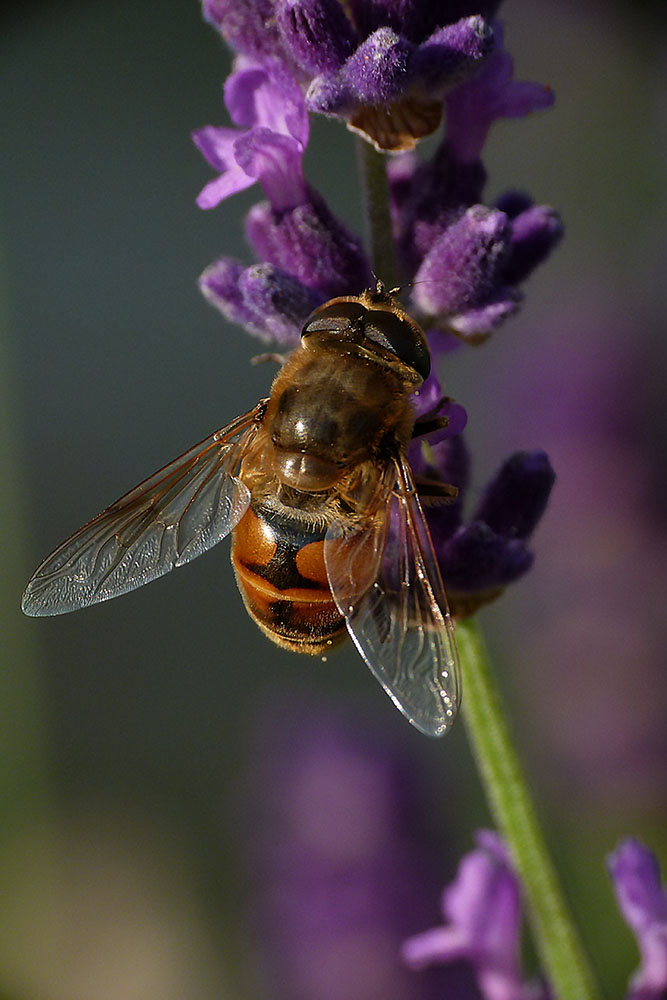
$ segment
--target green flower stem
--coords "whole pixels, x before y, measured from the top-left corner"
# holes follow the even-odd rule
[[[362,183],[362,189],[366,208],[367,234],[373,271],[389,290],[399,286],[401,281],[394,251],[389,204],[389,194],[385,155],[379,152],[368,142],[360,137],[357,141],[357,150]]]
[[[559,1000],[593,1000],[599,993],[547,849],[516,752],[511,740],[479,627],[473,619],[458,623],[457,634],[462,663],[463,697],[462,711],[472,749],[495,823],[510,848],[521,884],[535,943],[542,960],[544,970]]]
[[[522,887],[533,935],[544,969],[558,1000],[596,1000],[600,995],[549,855],[521,767],[508,730],[480,631],[475,622],[468,620],[459,624],[457,630],[463,673],[463,715],[472,749],[495,823],[510,848]],[[366,205],[372,262],[377,275],[389,288],[400,281],[393,247],[385,157],[360,138],[358,148]]]

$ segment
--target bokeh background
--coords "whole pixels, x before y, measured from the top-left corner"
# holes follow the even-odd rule
[[[271,648],[245,615],[228,562],[227,545],[132,596],[63,619],[27,621],[18,610],[21,591],[34,566],[54,545],[118,495],[265,395],[273,370],[248,364],[258,347],[207,306],[196,289],[196,276],[219,254],[244,256],[241,215],[259,194],[252,190],[205,214],[193,202],[211,172],[189,141],[192,127],[226,122],[220,95],[229,57],[192,0],[77,1],[11,5],[2,17],[2,160],[0,164],[0,419],[2,563],[0,578],[0,997],[15,1000],[278,998],[285,1000],[382,1000],[475,995],[469,980],[402,972],[395,953],[402,937],[438,922],[438,894],[488,816],[461,725],[440,744],[413,733],[351,650],[314,662]],[[514,448],[546,448],[559,476],[550,510],[535,538],[538,562],[530,576],[482,614],[512,721],[556,857],[608,995],[621,997],[637,951],[615,908],[603,860],[624,834],[639,835],[667,860],[665,826],[665,467],[665,55],[659,4],[506,0],[503,12],[519,76],[552,84],[558,100],[552,112],[496,126],[487,148],[490,197],[516,186],[563,211],[568,238],[529,283],[524,311],[480,350],[459,351],[441,370],[447,390],[467,407],[476,488]],[[354,141],[340,124],[315,121],[307,162],[310,178],[352,227],[359,222]]]

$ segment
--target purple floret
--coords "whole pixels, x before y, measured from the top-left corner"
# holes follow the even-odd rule
[[[660,869],[656,857],[635,838],[628,838],[608,857],[608,866],[613,882],[619,907],[624,918],[636,936],[641,956],[641,964],[631,980],[627,1000],[663,1000],[667,994],[667,889],[661,885]]]
[[[546,991],[538,984],[526,984],[522,975],[520,957],[521,907],[519,884],[504,844],[494,831],[482,830],[476,834],[477,848],[463,857],[455,879],[443,892],[441,905],[444,924],[409,939],[404,943],[402,951],[404,961],[414,969],[422,969],[432,965],[450,964],[463,961],[472,967],[482,997],[487,1000],[546,1000]]]

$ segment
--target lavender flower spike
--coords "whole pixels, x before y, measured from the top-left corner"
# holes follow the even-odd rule
[[[398,4],[359,0],[344,4],[337,0],[246,0],[242,5],[225,0],[203,0],[204,16],[237,51],[265,65],[278,59],[306,93],[308,110],[341,118],[380,149],[411,149],[420,138],[436,130],[441,120],[443,98],[447,90],[478,68],[491,51],[494,39],[489,20],[498,2],[456,2],[449,11],[429,0]]]
[[[472,343],[479,343],[487,338],[498,324],[517,309],[520,297],[515,289],[504,284],[502,270],[509,253],[511,240],[511,225],[505,213],[478,204],[468,209],[460,219],[446,228],[430,249],[416,273],[412,300],[419,313],[427,318],[425,324],[443,326]]]
[[[555,475],[545,452],[516,452],[506,460],[489,483],[471,520],[448,535],[452,528],[446,509],[433,508],[427,515],[432,532],[437,539],[436,550],[442,574],[446,582],[452,611],[458,617],[467,617],[488,601],[495,599],[507,585],[515,581],[529,570],[533,562],[533,555],[526,542],[545,509],[555,480]]]
[[[519,192],[507,192],[495,202],[495,207],[503,212],[510,218],[512,226],[511,237],[508,255],[501,268],[501,278],[507,285],[515,285],[525,280],[535,267],[543,261],[563,236],[563,226],[559,214],[549,206],[534,204],[531,198]]]
[[[233,49],[259,61],[281,55],[281,44],[273,13],[273,4],[271,0],[202,0],[202,8],[203,18],[216,29]]]
[[[477,15],[462,18],[453,24],[437,26],[430,36],[409,37],[403,25],[382,24],[360,41],[355,50],[336,72],[321,73],[312,80],[305,96],[309,110],[341,118],[380,150],[400,151],[413,148],[419,139],[435,131],[441,121],[443,96],[447,88],[460,80],[487,56],[493,44],[493,34],[485,19]]]
[[[275,60],[262,67],[243,60],[241,67],[226,80],[225,99],[232,119],[241,129],[206,127],[193,133],[193,140],[211,164],[222,173],[203,188],[196,203],[203,208],[213,208],[226,197],[260,181],[269,201],[254,205],[246,219],[246,232],[249,242],[268,270],[247,276],[242,290],[229,277],[234,272],[238,281],[242,269],[238,262],[219,259],[204,272],[199,285],[207,299],[227,317],[244,325],[249,333],[295,346],[302,323],[313,309],[328,297],[364,289],[371,281],[370,267],[360,243],[333,215],[322,198],[307,184],[303,172],[303,156],[310,133],[302,92],[288,71]]]
[[[523,297],[517,286],[546,258],[563,235],[563,227],[557,212],[547,206],[535,204],[525,195],[509,191],[491,208],[478,204],[473,205],[452,222],[446,220],[438,236],[436,226],[430,225],[432,242],[416,272],[411,300],[416,315],[424,327],[438,333],[451,334],[473,346],[484,342],[502,322],[518,310]],[[426,226],[418,225],[414,235],[423,240],[429,236]],[[417,257],[419,252],[416,242],[413,248],[407,247],[407,256]],[[434,352],[440,349],[437,335],[431,345]]]
[[[516,452],[507,459],[487,485],[469,521],[463,523],[463,504],[468,483],[468,454],[461,432],[465,425],[465,411],[442,395],[436,376],[432,373],[422,387],[417,401],[418,421],[436,414],[448,416],[449,424],[445,429],[414,439],[409,450],[410,465],[418,479],[433,480],[450,484],[459,490],[455,501],[445,505],[425,503],[425,513],[441,573],[447,589],[451,613],[457,618],[468,617],[484,604],[498,597],[507,585],[521,577],[532,566],[533,556],[527,543],[544,512],[555,481],[555,475],[546,454],[542,451]]]
[[[627,1000],[663,1000],[667,994],[667,889],[661,885],[659,867],[655,856],[636,839],[628,838],[608,858],[608,867],[612,878],[619,907],[626,921],[636,935],[641,957],[641,964],[631,981]]]
[[[270,264],[257,264],[246,268],[239,262],[229,258],[220,258],[209,266],[199,278],[199,287],[206,300],[230,321],[244,327],[248,333],[266,342],[271,341],[291,350],[298,345],[304,320],[325,298]]]
[[[359,293],[372,283],[370,264],[358,239],[335,217],[319,194],[307,185],[303,195],[303,201],[287,211],[281,211],[272,201],[259,203],[252,207],[246,218],[246,236],[257,257],[284,271],[321,296],[322,300],[344,294]]]
[[[549,87],[534,82],[513,80],[513,59],[503,47],[502,26],[495,24],[496,47],[479,72],[450,92],[446,98],[447,142],[455,157],[461,163],[472,163],[480,157],[490,127],[497,119],[522,117],[531,112],[548,108],[554,103],[554,93]]]
[[[275,5],[276,19],[284,49],[307,77],[323,73],[336,73],[353,52],[356,44],[356,32],[342,4],[337,0],[283,0]]]

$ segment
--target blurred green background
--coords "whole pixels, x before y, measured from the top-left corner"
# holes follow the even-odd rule
[[[192,0],[129,0],[105,3],[18,4],[3,15],[0,258],[0,434],[4,555],[0,586],[1,682],[0,997],[15,1000],[253,997],[274,995],[255,912],[248,801],[263,798],[251,768],[258,740],[269,742],[287,697],[315,721],[321,705],[346,715],[348,705],[407,760],[425,785],[432,839],[442,845],[431,907],[478,826],[489,822],[461,725],[442,743],[431,743],[409,728],[349,647],[322,664],[271,648],[243,612],[224,543],[209,556],[119,601],[54,620],[27,620],[18,611],[21,590],[37,562],[60,540],[145,476],[250,406],[267,391],[273,369],[248,363],[259,347],[207,306],[195,287],[198,273],[221,253],[245,257],[241,216],[260,194],[253,189],[204,214],[193,201],[211,172],[188,139],[195,126],[227,123],[220,95],[229,57]],[[563,211],[567,240],[528,283],[525,309],[480,350],[460,351],[440,369],[447,390],[467,407],[477,489],[509,450],[546,447],[560,476],[552,506],[534,541],[538,559],[532,574],[482,615],[547,830],[608,996],[621,996],[637,952],[613,902],[602,859],[624,834],[637,834],[667,859],[665,828],[665,317],[665,37],[656,34],[656,12],[648,4],[507,0],[502,10],[519,77],[550,83],[557,95],[554,111],[497,125],[487,146],[488,198],[514,186]],[[339,124],[316,121],[306,163],[310,178],[352,227],[359,219],[354,140]]]

